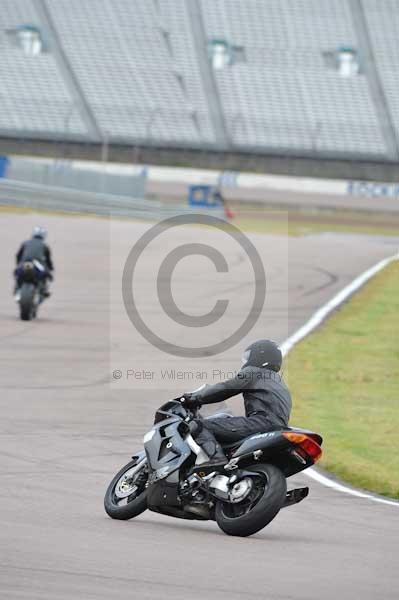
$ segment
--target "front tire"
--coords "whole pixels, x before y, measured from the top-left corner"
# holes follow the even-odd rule
[[[104,507],[107,514],[113,519],[126,520],[136,517],[147,509],[147,492],[145,485],[147,479],[146,472],[146,462],[144,461],[141,468],[135,471],[135,467],[138,465],[139,461],[135,458],[122,468],[115,476],[109,485],[104,498]]]
[[[252,535],[262,529],[272,521],[278,513],[285,500],[287,489],[286,479],[282,472],[275,466],[267,464],[261,464],[247,468],[260,476],[253,479],[254,485],[250,495],[242,502],[235,504],[219,501],[215,508],[215,518],[218,525],[223,532],[229,535],[245,537]]]

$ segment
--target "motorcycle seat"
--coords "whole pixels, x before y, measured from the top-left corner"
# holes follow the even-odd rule
[[[321,436],[309,430],[299,428],[295,427],[288,427],[288,426],[284,428],[284,431],[291,431],[297,433],[302,433],[311,437],[320,445],[323,441]],[[239,446],[247,440],[253,437],[256,433],[252,434],[232,443],[221,443],[222,447],[227,450],[229,450]],[[276,427],[276,431],[280,431]],[[263,433],[262,431],[258,433]]]
[[[255,435],[257,435],[258,434],[254,433],[250,435],[240,439],[240,440],[230,443],[225,443],[221,442],[221,446],[225,449],[232,449],[239,446],[246,441],[246,440],[251,438]]]
[[[220,442],[222,447],[227,450],[232,449],[241,445],[245,440],[250,438],[251,437],[256,434],[252,434],[248,436],[247,436],[236,441],[231,443],[226,443]],[[228,413],[217,413],[213,415],[205,416],[205,420],[211,419],[209,420],[220,418],[232,417],[232,415]]]

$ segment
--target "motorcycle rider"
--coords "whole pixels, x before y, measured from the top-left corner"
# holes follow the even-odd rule
[[[47,232],[43,227],[35,226],[33,230],[31,239],[22,243],[16,255],[16,263],[17,267],[14,273],[16,279],[14,293],[16,294],[18,289],[20,286],[20,282],[18,281],[17,272],[18,267],[26,261],[31,261],[36,260],[46,269],[42,295],[44,297],[49,297],[50,293],[48,287],[48,280],[53,280],[53,276],[54,266],[52,261],[50,248],[45,242]]]
[[[282,364],[282,353],[276,343],[270,340],[257,340],[245,349],[242,359],[242,366],[236,376],[226,381],[205,387],[191,393],[185,393],[181,400],[184,406],[191,408],[197,408],[204,404],[218,403],[242,392],[244,400],[246,416],[236,417],[224,416],[207,419],[199,418],[195,420],[192,435],[209,457],[209,461],[201,464],[201,470],[222,468],[228,462],[220,443],[233,443],[253,434],[261,433],[286,427],[288,423],[292,404],[290,393],[279,372]]]

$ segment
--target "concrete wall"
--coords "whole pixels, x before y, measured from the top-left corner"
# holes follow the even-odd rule
[[[365,160],[353,161],[353,158],[333,159],[321,156],[319,160],[304,156],[277,156],[242,153],[225,153],[208,150],[200,150],[151,147],[131,147],[124,145],[111,145],[105,148],[98,144],[90,144],[72,142],[4,138],[0,139],[0,155],[16,154],[94,160],[100,160],[105,154],[110,161],[126,163],[168,165],[227,170],[248,171],[261,173],[280,174],[321,178],[334,178],[372,181],[399,182],[399,163],[381,162]]]

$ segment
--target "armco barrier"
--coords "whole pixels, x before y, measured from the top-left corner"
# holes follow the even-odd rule
[[[28,183],[6,179],[0,179],[0,205],[4,205],[65,212],[94,214],[104,216],[127,217],[136,219],[157,220],[180,214],[194,214],[200,211],[187,206],[173,205],[164,205],[160,202],[114,195],[89,192],[57,187]],[[200,210],[201,214],[209,214],[224,219],[223,209]]]
[[[139,173],[111,173],[104,163],[99,163],[95,170],[79,163],[79,167],[74,161],[66,161],[44,160],[20,157],[10,157],[7,172],[7,177],[15,181],[66,188],[70,188],[81,191],[139,198],[144,198],[145,190],[146,176],[143,171]]]

